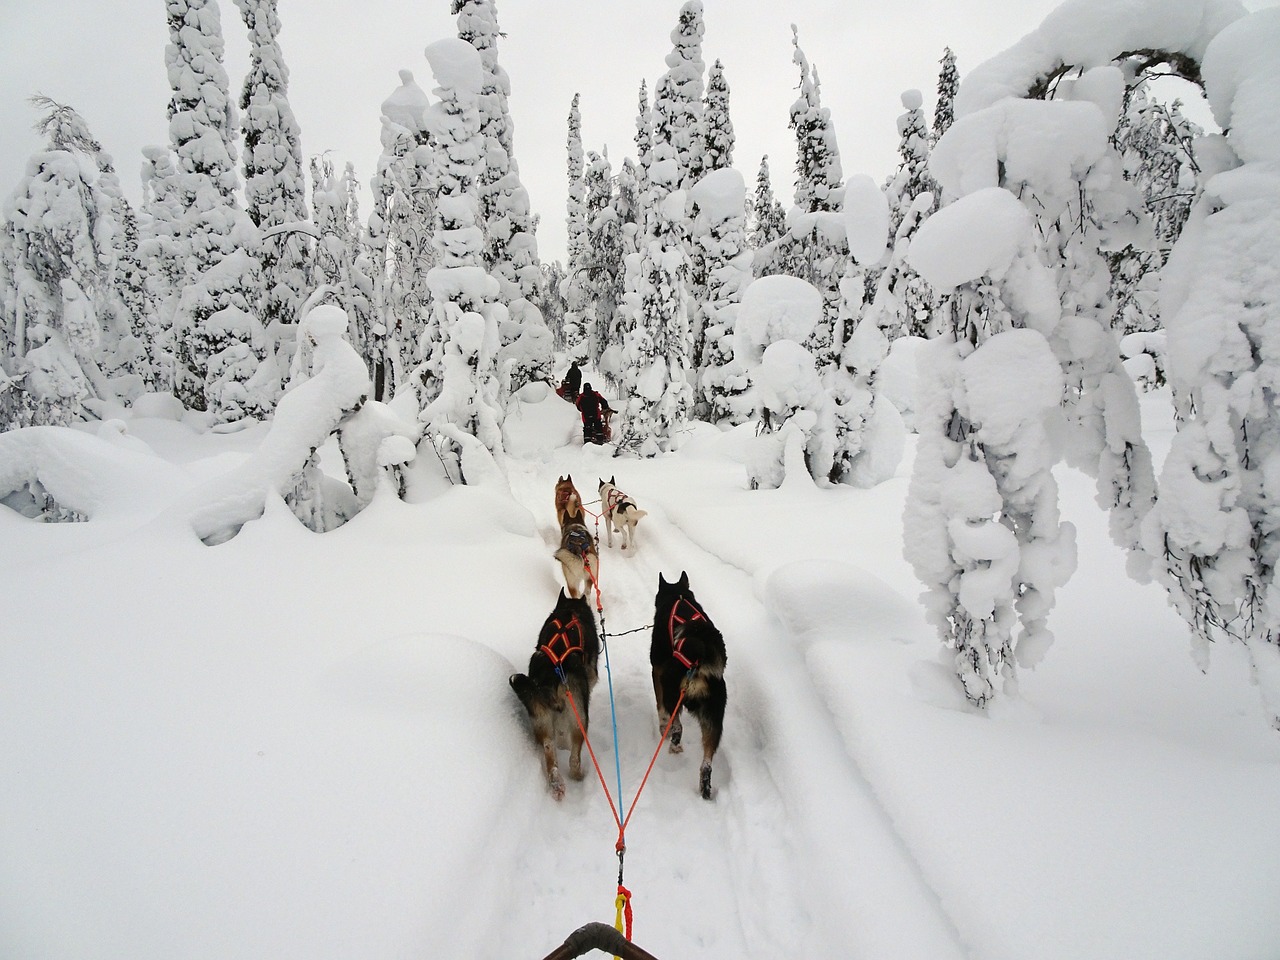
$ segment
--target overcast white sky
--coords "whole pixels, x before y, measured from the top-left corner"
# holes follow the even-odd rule
[[[819,71],[823,103],[831,109],[846,176],[864,172],[881,181],[895,167],[900,93],[918,87],[932,119],[939,60],[947,44],[957,53],[961,75],[1034,29],[1058,0],[902,0],[705,0],[704,60],[722,59],[731,91],[731,112],[737,135],[734,163],[752,185],[762,154],[769,154],[776,193],[789,204],[795,147],[787,122],[800,75],[791,61],[791,23],[798,25],[801,47]],[[580,91],[585,149],[607,149],[615,167],[632,152],[638,88],[644,78],[651,92],[663,72],[681,0],[499,0],[499,61],[511,76],[516,158],[535,211],[542,216],[539,237],[542,259],[564,258],[566,178],[565,133],[572,95]],[[142,146],[168,142],[165,109],[169,94],[164,64],[167,29],[162,0],[0,0],[0,196],[7,196],[21,178],[26,160],[41,144],[30,128],[38,116],[26,99],[37,91],[76,108],[114,159],[127,195],[137,200]],[[428,43],[457,31],[449,0],[279,0],[282,49],[291,72],[289,97],[300,124],[305,156],[331,150],[339,166],[349,159],[366,185],[379,155],[379,105],[398,84],[397,70],[408,67],[429,95],[433,86],[423,50]],[[231,88],[237,98],[248,62],[243,26],[233,0],[220,0]]]

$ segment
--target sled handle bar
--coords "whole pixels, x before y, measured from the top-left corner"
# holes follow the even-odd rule
[[[602,922],[592,922],[581,927],[569,935],[561,946],[552,951],[544,960],[573,960],[592,950],[601,950],[624,960],[657,960],[653,955],[626,940],[621,933],[612,926]]]

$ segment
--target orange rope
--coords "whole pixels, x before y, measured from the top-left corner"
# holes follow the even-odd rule
[[[612,813],[621,833],[622,827],[622,822],[595,755],[585,728],[583,724],[571,692],[566,683],[565,690],[588,752],[609,804]]]
[[[620,828],[620,836],[625,835],[626,826],[635,810],[638,799],[645,786],[663,745],[667,740],[672,725],[679,712],[684,698],[685,692],[682,686],[676,705],[670,716],[665,729],[633,799],[625,819]]]

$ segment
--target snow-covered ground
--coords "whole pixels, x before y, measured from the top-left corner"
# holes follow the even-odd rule
[[[309,533],[278,500],[226,544],[205,547],[190,528],[190,492],[240,464],[264,432],[199,433],[170,418],[135,418],[101,438],[63,430],[42,436],[42,457],[97,504],[90,523],[43,525],[0,508],[0,954],[6,960],[387,960],[404,957],[540,958],[583,922],[614,919],[616,825],[593,771],[558,804],[549,795],[509,673],[523,668],[559,587],[552,486],[569,472],[587,499],[610,476],[646,510],[634,556],[601,545],[601,596],[619,733],[615,754],[605,674],[592,697],[592,743],[612,790],[619,762],[626,811],[659,737],[646,654],[657,577],[688,571],[694,591],[727,637],[729,708],[712,803],[698,799],[696,751],[661,755],[627,830],[626,884],[634,895],[635,941],[658,957],[764,957],[1019,960],[1271,960],[1280,955],[1280,735],[1268,727],[1240,651],[1219,645],[1207,676],[1194,667],[1185,630],[1158,589],[1130,582],[1085,477],[1060,469],[1064,516],[1079,528],[1079,567],[1049,621],[1057,640],[1042,664],[983,716],[969,709],[915,598],[921,589],[902,556],[901,519],[912,448],[895,478],[873,489],[817,489],[806,479],[751,493],[743,464],[749,428],[724,434],[701,424],[677,454],[637,462],[581,445],[569,405],[535,387],[507,422],[506,481],[467,487],[419,481],[408,503],[384,488],[365,512],[331,534]],[[1146,398],[1158,458],[1168,446],[1164,395]]]

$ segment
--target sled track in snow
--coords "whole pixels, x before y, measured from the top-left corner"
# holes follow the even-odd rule
[[[937,960],[963,957],[957,934],[839,737],[800,658],[778,654],[775,631],[747,573],[699,546],[668,519],[664,504],[647,495],[638,478],[618,480],[649,514],[640,523],[634,552],[610,546],[600,520],[600,593],[617,714],[624,819],[660,735],[648,663],[649,629],[626,633],[650,624],[659,572],[671,579],[688,570],[693,590],[727,638],[729,699],[723,741],[714,762],[714,801],[707,803],[697,795],[699,725],[686,715],[686,752],[674,756],[663,747],[626,832],[625,883],[632,893],[636,942],[658,957],[886,957]],[[536,898],[517,892],[491,940],[494,955],[511,956],[511,944],[526,943],[530,957],[541,956],[584,922],[613,920],[618,864],[614,851],[618,828],[592,768],[558,805],[549,795],[531,742],[527,775],[518,778],[529,794],[513,796],[506,843],[514,845],[515,876],[536,877]],[[593,512],[598,474],[618,472],[603,450],[573,448],[558,451],[555,464],[508,461],[508,478],[515,498],[532,512],[547,548],[548,612],[563,581],[551,555],[560,539],[552,505],[556,477],[569,472]],[[611,794],[618,792],[604,655],[599,682],[591,698],[590,738]],[[854,858],[844,857],[835,832],[856,837]],[[858,904],[878,914],[858,919]],[[920,924],[920,916],[936,916],[936,924]],[[886,862],[897,875],[886,879]],[[807,742],[788,750],[798,736]]]

